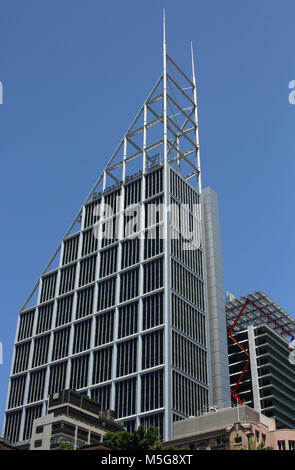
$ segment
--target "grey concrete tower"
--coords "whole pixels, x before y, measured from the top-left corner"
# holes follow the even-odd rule
[[[226,326],[223,275],[220,236],[217,195],[209,186],[202,191],[202,198],[204,214],[206,266],[208,309],[210,348],[211,376],[212,405],[217,407],[230,405],[230,390]]]

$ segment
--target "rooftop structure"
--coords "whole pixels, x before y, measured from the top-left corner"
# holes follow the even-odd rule
[[[232,293],[227,293],[226,312],[226,320],[228,329],[234,328],[234,332],[241,331],[250,325],[256,326],[268,324],[281,336],[288,339],[294,339],[295,335],[295,319],[282,309],[279,305],[263,292],[255,291],[256,292],[238,298],[234,297]]]
[[[275,420],[267,417],[246,405],[238,405],[240,406],[230,407],[219,409],[214,408],[209,412],[197,417],[193,417],[180,421],[174,423],[174,439],[168,442],[165,442],[165,446],[172,445],[182,450],[188,449],[193,450],[239,450],[242,448],[249,450],[253,444],[257,446],[263,444],[267,447],[271,447],[275,450],[295,450],[295,430],[292,429],[276,430]]]
[[[98,403],[72,390],[65,390],[65,391],[53,394],[49,397],[48,410],[47,415],[38,418],[33,422],[32,435],[30,443],[30,450],[49,450],[56,449],[60,443],[68,443],[75,450],[86,445],[94,444],[102,446],[103,437],[106,432],[114,432],[123,430],[123,427],[114,422],[114,414],[110,411],[101,412]]]

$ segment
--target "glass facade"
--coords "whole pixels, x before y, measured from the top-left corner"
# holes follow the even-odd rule
[[[157,203],[163,199],[163,166],[159,165],[147,174],[117,188],[103,196],[116,211],[107,220],[108,226],[116,226],[115,221],[133,205],[140,203],[144,222],[139,233],[131,234],[129,225],[127,234],[120,239],[110,232],[111,238],[95,239],[97,223],[96,207],[102,200],[92,201],[85,206],[80,231],[63,240],[59,268],[43,276],[39,288],[39,301],[36,307],[20,312],[4,437],[14,441],[22,441],[29,437],[33,418],[43,415],[47,395],[68,388],[86,392],[99,401],[103,409],[115,409],[117,418],[130,423],[156,423],[164,433],[165,386],[171,394],[171,408],[179,418],[196,414],[208,403],[208,384],[206,328],[204,304],[203,253],[200,246],[184,251],[181,243],[186,239],[186,225],[177,224],[178,218],[171,217],[171,239],[169,253],[166,253],[161,227],[164,221],[164,213],[157,210]],[[188,223],[194,215],[189,206],[198,203],[199,194],[171,169],[170,171],[170,197],[175,211],[185,204]],[[168,255],[171,285],[165,284],[164,257]],[[170,305],[168,336],[165,332],[165,301]],[[165,340],[170,342],[171,356],[165,357]],[[102,218],[100,224],[105,228],[107,219]],[[122,196],[121,203],[115,200]],[[169,372],[165,374],[165,366]]]

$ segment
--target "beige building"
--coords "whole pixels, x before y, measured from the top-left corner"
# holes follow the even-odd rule
[[[266,447],[271,447],[275,450],[291,450],[295,449],[295,429],[276,430],[275,420],[267,417],[251,408],[245,405],[234,407],[230,407],[217,410],[214,408],[209,412],[197,417],[192,417],[174,422],[174,439],[163,444],[166,445],[172,445],[180,449],[201,450],[239,450],[242,448],[249,450],[252,442],[259,446],[263,441]]]
[[[66,390],[50,396],[47,415],[34,420],[32,429],[32,433],[30,443],[30,450],[53,450],[58,448],[61,443],[68,443],[75,451],[83,446],[93,444],[101,444],[105,433],[109,431],[113,432],[122,430],[124,428],[114,421],[114,415],[110,410],[102,412],[98,403],[84,395],[72,390]]]
[[[271,431],[270,434],[270,444],[273,448],[275,450],[295,450],[295,429],[277,429],[279,430]]]

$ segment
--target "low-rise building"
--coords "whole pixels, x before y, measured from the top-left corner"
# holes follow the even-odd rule
[[[266,447],[271,447],[275,450],[290,450],[294,449],[295,443],[295,430],[291,429],[279,430],[276,429],[275,419],[269,418],[258,412],[246,405],[231,407],[220,409],[212,409],[209,412],[197,417],[192,417],[174,422],[174,439],[163,443],[164,446],[172,445],[183,450],[239,450],[242,448],[249,450],[252,443],[258,445],[263,442]]]
[[[270,434],[270,444],[274,450],[295,450],[295,429],[276,429],[278,430],[271,431]]]
[[[98,444],[102,442],[105,433],[111,431],[120,431],[124,427],[114,421],[114,414],[111,410],[101,411],[98,403],[84,395],[72,390],[66,390],[58,393],[52,394],[49,398],[47,415],[34,420],[30,445],[30,450],[44,450],[57,449],[61,442],[69,444],[75,450],[83,446],[91,444]]]

